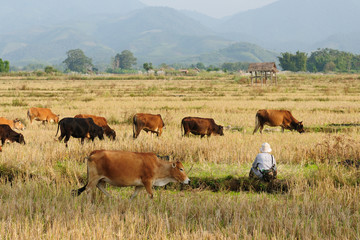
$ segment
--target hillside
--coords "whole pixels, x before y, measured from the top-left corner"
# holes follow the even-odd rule
[[[185,62],[193,62],[191,63],[201,62],[206,64],[210,64],[228,62],[273,62],[271,61],[277,62],[278,53],[266,50],[254,44],[248,43],[236,43],[225,48],[215,51],[211,53],[202,54],[196,57],[186,59]]]
[[[332,35],[345,33],[358,32],[358,27],[357,25],[360,21],[360,16],[358,13],[360,10],[360,1],[356,0],[335,0],[331,1],[325,0],[305,0],[301,1],[295,0],[281,0],[261,8],[240,13],[233,16],[216,27],[216,31],[221,32],[231,39],[237,41],[243,40],[243,35],[247,36],[247,41],[253,42],[270,49],[274,49],[279,51],[292,50],[313,50],[314,44],[319,43]],[[349,35],[352,45],[356,42],[357,38],[352,39]],[[319,44],[314,48],[320,48],[325,46]],[[359,52],[360,47],[356,47]]]

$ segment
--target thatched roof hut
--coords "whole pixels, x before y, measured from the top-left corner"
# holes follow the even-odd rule
[[[278,70],[276,66],[275,62],[266,62],[262,63],[250,63],[248,68],[248,72],[262,71],[265,72],[271,72],[275,73],[279,71]]]
[[[255,83],[257,83],[257,79],[260,79],[261,86],[263,84],[265,84],[269,77],[271,81],[271,84],[274,76],[275,78],[275,84],[277,84],[277,78],[276,74],[278,71],[275,62],[265,62],[263,63],[250,63],[248,68],[248,72],[251,73],[251,82],[253,85],[253,79],[255,79]]]

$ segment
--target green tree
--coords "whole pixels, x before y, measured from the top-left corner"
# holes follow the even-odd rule
[[[137,59],[134,56],[132,52],[128,50],[125,50],[120,53],[122,54],[117,54],[114,59],[114,64],[113,62],[114,69],[120,68],[121,69],[131,69],[133,65],[137,65],[136,64]]]
[[[58,72],[57,69],[53,68],[55,67],[50,66],[46,66],[44,70],[45,73],[49,74]]]
[[[10,65],[9,61],[5,60],[4,62],[0,57],[0,72],[9,72],[10,70]]]
[[[70,71],[85,73],[89,71],[92,71],[93,69],[92,59],[87,57],[81,49],[75,49],[73,50],[69,50],[67,53],[67,58],[62,62],[66,65],[66,69]]]
[[[147,71],[151,70],[152,68],[153,70],[153,66],[151,62],[149,63],[145,63],[143,64],[143,68]]]
[[[290,52],[281,53],[281,55],[282,56],[278,57],[280,64],[280,65],[283,70],[294,71],[292,72],[302,71],[306,71],[307,67],[307,55],[306,53],[297,51],[296,54],[288,53]]]

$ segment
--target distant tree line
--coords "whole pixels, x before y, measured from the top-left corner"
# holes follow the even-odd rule
[[[282,53],[280,57],[278,57],[280,65],[283,70],[293,71],[295,72],[299,71],[320,72],[360,72],[360,55],[356,55],[352,53],[326,48],[324,49],[319,49],[316,51],[312,52],[309,58],[306,53],[298,51],[294,54],[288,52]]]
[[[0,57],[0,72],[9,72],[10,70],[10,65],[9,61],[5,60],[3,61]]]

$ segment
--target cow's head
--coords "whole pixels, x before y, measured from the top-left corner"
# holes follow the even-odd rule
[[[14,128],[18,130],[25,130],[25,126],[24,125],[20,120],[16,118],[14,121]]]
[[[59,116],[61,115],[55,115],[54,119],[55,123],[58,123],[59,121]]]
[[[24,138],[24,136],[23,135],[19,133],[16,137],[15,141],[21,144],[25,144],[24,145],[26,144]]]
[[[217,134],[221,135],[219,136],[224,136],[223,130],[223,126],[219,125],[217,130]]]
[[[111,140],[115,140],[116,138],[116,132],[112,129],[107,129],[103,128],[103,129],[105,133]]]
[[[187,176],[185,172],[185,171],[184,167],[180,161],[175,162],[171,163],[171,176],[179,182],[186,184],[189,184],[190,180]]]
[[[296,130],[300,133],[302,133],[306,131],[304,130],[302,121],[300,122],[298,122],[296,126]]]

